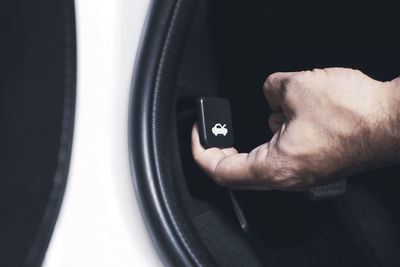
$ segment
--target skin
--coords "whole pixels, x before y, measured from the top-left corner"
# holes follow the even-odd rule
[[[269,142],[258,146],[249,153],[240,153],[234,148],[221,149],[217,148],[205,149],[200,145],[197,124],[192,127],[192,151],[195,161],[218,185],[245,190],[269,190],[302,191],[317,185],[326,184],[365,170],[394,164],[400,161],[400,78],[387,82],[381,82],[373,79],[357,70],[342,68],[328,68],[297,72],[281,72],[270,75],[264,85],[264,94],[273,113],[269,116],[269,126],[275,135]]]

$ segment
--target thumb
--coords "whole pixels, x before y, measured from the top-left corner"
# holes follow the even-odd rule
[[[207,149],[204,149],[200,144],[197,124],[195,124],[192,130],[192,151],[194,159],[203,170],[218,184],[223,186],[239,188],[244,187],[248,187],[252,189],[261,185],[263,190],[269,190],[267,183],[263,178],[268,177],[269,173],[273,166],[274,157],[269,158],[268,154],[270,147],[270,143],[266,143],[254,149],[249,153],[238,153],[236,149],[232,148],[221,149],[216,147]]]

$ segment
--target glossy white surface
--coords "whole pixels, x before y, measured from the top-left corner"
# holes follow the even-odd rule
[[[131,178],[128,154],[128,109],[131,77],[136,51],[148,6],[150,0],[98,0],[94,1],[76,0],[78,68],[76,112],[73,148],[68,182],[59,218],[43,266],[97,266],[158,266],[162,265],[145,228],[136,199]]]

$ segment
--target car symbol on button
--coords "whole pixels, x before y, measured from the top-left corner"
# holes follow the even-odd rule
[[[228,132],[228,129],[224,128],[226,127],[226,124],[222,125],[219,123],[218,123],[212,128],[212,132],[215,136],[219,136],[217,135],[221,134],[225,137]]]

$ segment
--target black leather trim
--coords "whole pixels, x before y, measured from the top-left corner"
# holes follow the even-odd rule
[[[203,265],[214,266],[215,262],[195,235],[195,231],[187,223],[178,199],[179,194],[174,186],[174,178],[179,171],[174,156],[178,154],[178,147],[174,146],[176,137],[175,110],[175,103],[176,79],[183,48],[191,22],[196,1],[190,0],[151,1],[149,12],[146,21],[133,76],[130,104],[129,134],[131,165],[136,192],[146,224],[152,239],[164,263],[173,266],[198,266]]]
[[[75,21],[74,0],[63,0],[64,20],[64,68],[65,72],[64,89],[64,101],[62,127],[62,131],[59,139],[60,144],[57,162],[57,166],[49,199],[38,231],[34,242],[30,248],[25,263],[26,266],[41,266],[45,256],[57,220],[64,195],[68,175],[71,153],[74,124],[76,85],[76,40]]]

